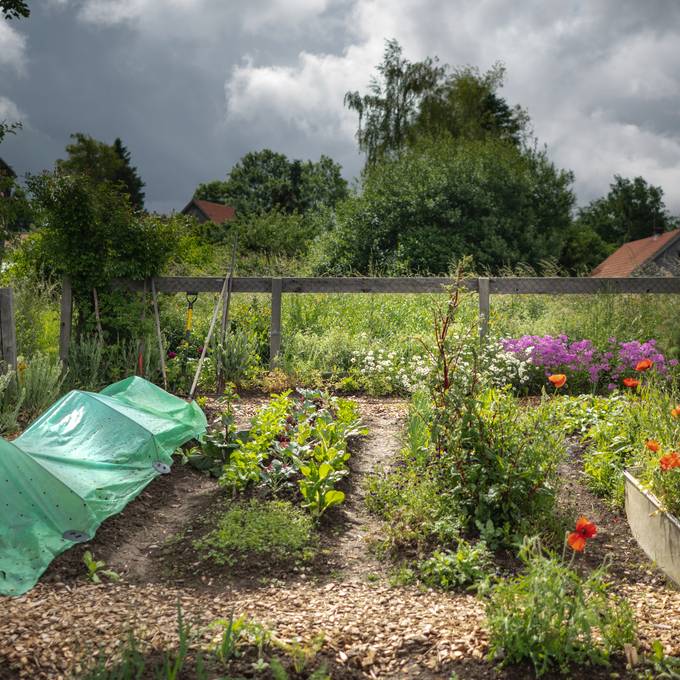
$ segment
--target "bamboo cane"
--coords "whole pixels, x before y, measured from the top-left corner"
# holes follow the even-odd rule
[[[229,320],[229,312],[235,266],[235,261],[238,237],[235,235],[233,244],[232,255],[229,274],[229,281],[226,300],[223,306],[220,339],[220,347],[223,349],[218,353],[217,374],[217,390],[218,394],[223,394],[225,384],[222,357],[222,352],[225,346]]]
[[[209,329],[202,350],[201,354],[191,388],[188,396],[189,400],[193,399],[195,394],[198,382],[209,343],[212,337],[216,322],[220,306],[224,299],[229,282],[229,276],[227,275],[224,280],[220,295],[215,305]]]

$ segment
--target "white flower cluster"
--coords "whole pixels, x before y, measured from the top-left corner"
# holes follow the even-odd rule
[[[392,388],[409,392],[414,392],[427,378],[431,371],[431,365],[427,358],[419,355],[414,355],[407,360],[399,357],[396,352],[379,349],[376,351],[370,350],[364,354],[358,351],[353,352],[350,361],[357,366],[365,377],[381,380]]]
[[[504,350],[500,341],[489,341],[483,355],[483,364],[489,380],[496,387],[503,387],[507,385],[518,387],[528,384],[535,369],[530,360]]]

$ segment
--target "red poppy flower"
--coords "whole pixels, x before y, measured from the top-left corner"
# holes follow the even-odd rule
[[[679,418],[680,416],[680,405],[679,403],[676,407],[671,410],[671,416],[675,418]]]
[[[641,372],[649,370],[653,366],[653,362],[649,359],[642,359],[636,364],[635,369],[636,371]]]
[[[651,439],[646,441],[645,445],[647,449],[655,453],[659,451],[661,447],[658,441]]]
[[[582,516],[576,522],[575,530],[568,535],[567,542],[572,549],[578,552],[582,552],[585,548],[587,540],[593,537],[597,534],[597,528],[595,524],[590,522],[586,517]]]
[[[623,379],[623,384],[627,387],[632,389],[638,387],[640,383],[641,382],[637,379],[628,377]]]
[[[553,374],[548,377],[548,380],[552,383],[555,388],[560,388],[564,386],[567,380],[567,376],[563,374]]]
[[[680,454],[677,452],[672,452],[665,455],[660,458],[659,463],[660,466],[663,471],[667,471],[676,468],[680,468]]]

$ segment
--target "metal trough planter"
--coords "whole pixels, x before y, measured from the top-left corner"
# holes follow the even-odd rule
[[[633,535],[647,556],[672,580],[680,586],[680,521],[674,516],[662,510],[659,500],[652,494],[644,489],[635,475],[635,470],[624,471],[625,483],[625,505],[627,518]]]

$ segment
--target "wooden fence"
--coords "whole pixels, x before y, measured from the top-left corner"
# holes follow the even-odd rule
[[[16,369],[17,361],[17,354],[16,331],[13,288],[0,288],[0,349],[2,356],[2,366],[3,370],[10,369]]]
[[[417,277],[385,277],[381,278],[353,277],[340,278],[332,277],[301,278],[289,277],[234,277],[232,293],[262,293],[271,295],[270,355],[273,366],[279,354],[281,346],[281,314],[283,294],[333,293],[405,294],[442,293],[456,282],[452,278]],[[487,334],[491,295],[581,295],[604,294],[680,294],[680,277],[628,278],[507,277],[466,279],[462,284],[479,295],[479,330],[481,339]],[[158,293],[174,294],[187,292],[198,293],[219,293],[225,279],[218,277],[160,277],[153,280]],[[63,361],[67,361],[72,325],[72,297],[70,283],[64,280],[61,309],[60,355]],[[116,280],[113,288],[135,292],[149,292],[150,281]]]

